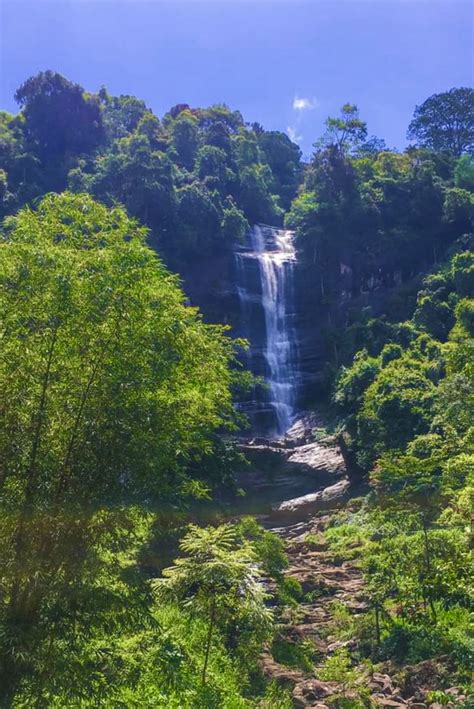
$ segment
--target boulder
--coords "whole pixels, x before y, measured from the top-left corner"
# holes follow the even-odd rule
[[[320,510],[336,506],[346,500],[348,496],[350,485],[348,478],[344,478],[338,482],[319,491],[285,501],[273,507],[271,513],[272,518],[279,521],[286,521],[290,522],[308,518],[316,512]]]

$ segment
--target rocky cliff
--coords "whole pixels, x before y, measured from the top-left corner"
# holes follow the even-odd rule
[[[312,408],[321,396],[324,380],[325,367],[328,361],[337,359],[338,355],[331,333],[337,333],[348,324],[351,313],[369,306],[376,317],[386,311],[388,303],[398,289],[413,276],[409,273],[384,273],[374,265],[373,272],[359,270],[354,259],[349,253],[345,259],[323,264],[306,262],[297,255],[293,268],[293,282],[290,311],[288,315],[294,346],[296,362],[294,381],[297,410]],[[180,268],[184,288],[191,303],[200,307],[206,322],[228,324],[231,336],[248,338],[251,350],[243,357],[244,361],[257,375],[268,378],[268,363],[265,359],[266,325],[264,313],[260,303],[261,288],[257,262],[252,263],[246,276],[250,281],[249,289],[256,296],[248,309],[243,309],[238,257],[248,246],[237,245],[233,250],[218,250]],[[248,411],[259,414],[253,421],[253,433],[267,433],[271,414],[268,405],[269,394],[262,388],[258,388],[243,405]]]

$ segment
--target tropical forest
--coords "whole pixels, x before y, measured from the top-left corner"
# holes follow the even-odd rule
[[[407,146],[397,150],[373,133],[353,87],[346,87],[348,101],[326,118],[307,156],[289,132],[268,129],[222,102],[202,107],[182,102],[159,115],[140,97],[81,85],[72,77],[47,68],[25,77],[15,92],[16,112],[0,111],[0,708],[327,709],[474,707],[474,89],[458,85],[420,98],[406,126]]]

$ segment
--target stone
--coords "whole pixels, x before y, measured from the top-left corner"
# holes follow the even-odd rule
[[[270,439],[262,437],[254,437],[254,438],[250,440],[248,445],[253,447],[258,446],[271,446],[272,441],[271,443]],[[277,446],[273,446],[271,447],[275,447]]]
[[[308,518],[317,511],[325,509],[336,505],[342,502],[346,499],[350,487],[350,483],[347,478],[343,478],[342,480],[317,492],[288,500],[272,508],[271,517],[277,519],[294,520]]]
[[[381,694],[374,694],[373,697],[377,703],[378,706],[383,707],[394,707],[400,709],[402,709],[407,706],[406,702],[393,699],[387,697]]]
[[[315,472],[329,472],[335,474],[343,474],[345,470],[343,458],[335,446],[330,447],[325,446],[318,442],[313,442],[297,447],[295,450],[288,458],[288,464],[290,465],[306,467]]]
[[[304,685],[302,691],[304,696],[308,697],[312,699],[316,699],[328,696],[333,693],[333,689],[328,685],[319,680],[314,679],[310,681]]]
[[[293,691],[293,697],[303,697],[304,699],[313,701],[318,699],[327,697],[334,693],[335,686],[330,683],[326,683],[316,679],[309,679],[297,685]]]
[[[434,690],[442,686],[442,679],[446,672],[445,668],[441,664],[441,657],[438,661],[428,660],[423,661],[414,665],[409,665],[404,668],[403,678],[399,678],[402,683],[402,691],[404,696],[413,696],[415,700],[422,703],[428,690]]]
[[[269,442],[260,436],[249,441],[241,440],[238,444],[239,451],[243,453],[249,463],[237,473],[238,485],[246,493],[238,502],[238,508],[244,511],[249,508],[252,514],[271,514],[272,507],[277,508],[286,501],[290,503],[288,508],[283,507],[281,516],[294,523],[300,513],[293,509],[288,516],[285,512],[292,508],[292,502],[307,495],[317,495],[315,499],[318,509],[331,503],[331,488],[334,483],[341,481],[344,470],[344,463],[337,447],[326,447],[317,442],[308,443],[294,448],[283,448],[280,441]],[[306,510],[300,519],[307,519]],[[335,488],[336,493],[341,488]]]
[[[383,692],[390,691],[390,693],[393,693],[393,685],[391,677],[387,674],[378,673],[377,671],[372,674],[372,680],[380,686]]]
[[[340,649],[345,648],[354,648],[357,642],[353,639],[345,641],[336,641],[332,643],[327,646],[327,653],[333,653]]]

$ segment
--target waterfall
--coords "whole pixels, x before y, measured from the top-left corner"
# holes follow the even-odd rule
[[[293,329],[293,268],[296,258],[292,232],[257,224],[250,232],[246,249],[236,254],[237,274],[237,290],[240,298],[243,323],[243,334],[251,340],[249,366],[254,372],[263,376],[268,387],[268,403],[273,414],[273,421],[266,422],[267,433],[283,434],[291,425],[295,412],[297,379],[295,339]],[[263,336],[252,338],[252,331],[256,329],[252,320],[263,320]],[[263,357],[263,362],[259,363],[259,352]]]

